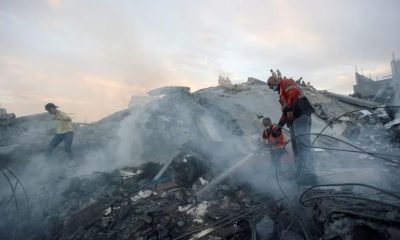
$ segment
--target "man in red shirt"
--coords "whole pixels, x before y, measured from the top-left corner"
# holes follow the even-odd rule
[[[270,151],[271,158],[274,164],[279,164],[279,162],[281,158],[285,153],[285,140],[281,130],[279,127],[277,130],[273,131],[274,126],[270,118],[264,118],[262,122],[265,128],[262,135],[262,138],[266,144]]]
[[[313,162],[313,157],[311,153],[311,139],[310,135],[311,127],[311,114],[314,110],[310,103],[303,93],[303,92],[293,79],[280,79],[273,76],[269,78],[267,83],[270,88],[279,93],[279,99],[282,109],[282,115],[279,121],[278,126],[273,129],[275,130],[281,128],[286,124],[289,128],[292,141],[292,147],[297,167],[297,182],[301,185],[316,185],[317,183]]]

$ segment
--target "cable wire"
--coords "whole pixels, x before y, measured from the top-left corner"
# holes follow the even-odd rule
[[[356,212],[349,210],[343,210],[339,209],[341,210],[334,210],[330,212],[329,212],[328,216],[329,220],[333,222],[333,215],[336,214],[342,214],[349,215],[360,218],[365,218],[371,220],[379,221],[382,222],[391,223],[400,224],[400,222],[399,220],[391,219],[384,218],[370,215],[365,214]]]
[[[308,198],[302,201],[301,204],[305,207],[310,207],[314,204],[308,203],[310,204],[305,204],[308,202],[314,202],[314,200],[316,200],[326,198],[348,198],[352,199],[363,200],[379,204],[388,206],[394,208],[399,209],[400,211],[400,206],[388,203],[383,202],[383,201],[366,198],[353,195],[347,195],[331,194],[327,194],[325,195],[316,195],[318,196]]]
[[[12,200],[14,198],[15,205],[17,212],[18,215],[19,213],[19,209],[18,200],[16,196],[15,189],[14,190],[13,185],[10,179],[7,175],[5,171],[2,169],[0,169],[3,175],[6,179],[8,183],[10,186],[12,193],[10,200]]]
[[[295,220],[293,220],[281,235],[280,240],[284,240],[283,239],[290,229],[295,222]]]
[[[290,203],[289,201],[289,197],[285,192],[282,187],[280,183],[278,172],[278,164],[275,164],[276,171],[275,172],[276,182],[278,186],[279,190],[280,190],[284,197],[288,202],[288,208],[289,208]],[[296,218],[292,221],[295,222],[295,221],[298,223],[302,230],[306,239],[307,240],[311,239],[308,235],[308,234],[303,224],[301,219],[295,214],[291,213],[292,212],[288,210],[290,209],[287,209],[288,212]]]
[[[383,153],[379,153],[369,152],[360,147],[348,142],[335,137],[323,134],[317,133],[311,133],[307,134],[300,134],[286,141],[285,146],[291,142],[294,141],[303,136],[323,136],[337,141],[348,145],[356,149],[361,153],[367,154],[376,158],[378,158],[386,161],[400,166],[400,163],[396,160],[383,157],[379,156],[382,155],[396,157],[400,157],[400,155],[389,154]],[[346,152],[356,152],[358,151],[342,149],[334,148],[329,148],[329,150],[341,151]],[[308,145],[300,141],[300,145],[301,144],[306,147],[311,148],[322,148]]]
[[[390,191],[386,190],[376,187],[367,184],[357,183],[338,183],[336,184],[322,184],[310,187],[304,191],[300,197],[300,202],[301,204],[301,199],[303,198],[305,194],[313,189],[323,187],[332,187],[351,186],[359,186],[368,188],[373,189],[380,192],[400,200],[400,196]]]
[[[330,120],[329,121],[327,125],[321,130],[319,134],[322,134],[326,129],[332,125],[342,117],[348,114],[354,113],[355,112],[359,112],[360,110],[359,108],[358,110],[354,110],[352,111],[346,112],[337,116]],[[375,110],[383,108],[400,108],[400,106],[393,105],[391,106],[385,105],[387,106],[379,106],[372,109]],[[312,145],[318,140],[318,136],[313,142]]]

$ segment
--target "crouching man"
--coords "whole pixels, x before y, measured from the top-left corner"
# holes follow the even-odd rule
[[[56,147],[62,142],[64,142],[64,149],[67,154],[69,159],[72,159],[72,150],[71,148],[74,135],[73,130],[72,123],[72,119],[65,113],[57,109],[59,107],[52,103],[45,104],[45,109],[49,114],[53,115],[53,119],[55,123],[56,127],[56,132],[55,136],[51,140],[46,153],[46,156],[50,156],[54,149]]]
[[[271,158],[274,164],[279,164],[280,161],[283,155],[286,153],[285,148],[285,140],[281,128],[274,128],[274,126],[270,118],[264,118],[262,122],[265,128],[263,132],[262,139],[266,142],[267,146],[270,150]]]

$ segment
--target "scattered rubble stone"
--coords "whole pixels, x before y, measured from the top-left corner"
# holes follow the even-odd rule
[[[191,93],[189,88],[181,87],[162,88],[149,93],[159,101],[150,107],[143,122],[134,122],[144,134],[140,142],[143,151],[140,157],[147,163],[117,169],[110,172],[93,172],[87,175],[68,178],[61,173],[68,170],[63,165],[50,174],[57,176],[39,188],[48,195],[42,197],[32,196],[32,201],[17,200],[18,207],[14,207],[14,196],[0,199],[0,214],[5,221],[0,221],[0,239],[156,239],[251,239],[256,234],[262,239],[306,239],[304,227],[314,239],[363,237],[366,233],[381,238],[398,239],[399,210],[369,203],[339,199],[330,196],[310,202],[312,220],[304,212],[298,213],[300,207],[292,203],[284,203],[266,194],[257,194],[254,188],[229,178],[216,185],[204,198],[195,194],[211,183],[234,158],[249,150],[243,147],[244,143],[229,140],[259,135],[256,117],[259,113],[277,118],[281,111],[267,110],[260,102],[276,106],[275,97],[260,98],[271,90],[256,79],[249,79],[248,83],[235,85],[228,88],[218,87]],[[346,125],[343,135],[366,149],[394,154],[393,145],[382,143],[381,138],[388,132],[395,138],[400,136],[399,125],[391,108],[355,112],[361,109],[338,101],[333,97],[321,93],[310,87],[305,87],[305,91],[317,109],[317,114],[328,120],[346,111],[355,111],[339,119],[337,124]],[[44,149],[50,135],[51,123],[48,113],[17,119],[7,127],[0,127],[0,157],[7,157],[7,162],[18,166],[15,159],[21,160],[30,154],[37,154]],[[117,133],[121,123],[137,110],[139,106],[133,106],[128,110],[122,111],[94,124],[76,124],[77,134],[76,151],[81,153],[111,145],[112,151],[118,142]],[[382,164],[382,170],[376,170],[378,174],[393,175],[390,184],[394,188],[398,187],[398,168]],[[326,195],[339,193],[348,196],[353,196],[353,188],[345,188],[313,192]],[[370,208],[357,210],[357,214],[364,213],[368,216],[359,216],[343,211],[348,206]],[[359,154],[354,159],[358,162],[371,160],[372,156]],[[168,162],[172,163],[158,180],[153,179]],[[322,143],[328,146],[337,146],[337,142],[321,139]],[[228,142],[232,152],[224,153],[224,141]],[[338,161],[351,162],[337,152]],[[201,140],[193,139],[192,135],[204,136]],[[219,165],[215,165],[210,159],[219,159]],[[386,199],[377,194],[375,200]],[[380,211],[372,212],[370,207],[375,207]],[[321,150],[320,157],[328,152]],[[397,205],[397,201],[391,201],[391,205]],[[399,132],[397,136],[390,131]],[[377,145],[372,148],[370,143]]]

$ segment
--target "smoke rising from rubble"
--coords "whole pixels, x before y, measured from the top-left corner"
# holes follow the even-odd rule
[[[199,146],[205,143],[216,142],[219,149],[214,149],[208,146],[201,148],[202,154],[212,156],[212,160],[217,166],[225,168],[230,166],[251,151],[259,134],[241,135],[233,135],[231,129],[235,127],[225,124],[226,119],[217,119],[215,110],[210,114],[203,108],[198,106],[197,102],[193,100],[191,96],[181,95],[175,96],[174,95],[154,100],[144,105],[135,107],[129,110],[129,114],[121,122],[115,138],[109,140],[107,146],[99,150],[91,150],[85,155],[85,159],[78,171],[75,171],[64,177],[69,177],[89,174],[94,171],[109,171],[130,165],[137,165],[147,161],[165,162],[172,158],[186,142],[192,141]],[[254,162],[240,170],[238,179],[245,179],[261,190],[277,186],[270,178],[276,174],[272,166],[266,166],[264,162]],[[38,174],[33,174],[43,179],[52,179],[55,169],[46,168]],[[28,174],[32,169],[36,169],[40,166],[48,166],[38,157],[34,157],[32,161],[36,168],[28,167]],[[342,165],[337,163],[337,159],[332,154],[332,164],[338,167]],[[251,168],[263,170],[256,175]],[[345,153],[352,156],[356,160],[357,154]],[[346,162],[343,162],[343,169],[346,169]],[[48,167],[61,167],[57,165],[49,165]],[[32,140],[37,135],[32,133]],[[175,115],[169,113],[174,110]],[[24,179],[31,179],[30,176]],[[269,179],[269,183],[265,182]]]
[[[92,178],[96,171],[111,173],[126,166],[139,165],[146,162],[168,162],[180,151],[196,152],[204,156],[208,164],[216,173],[214,177],[218,177],[250,153],[256,150],[256,143],[263,128],[257,116],[260,112],[276,121],[280,113],[280,108],[276,105],[277,95],[263,86],[247,85],[243,84],[234,90],[208,89],[201,93],[190,93],[181,88],[168,88],[163,90],[160,95],[149,97],[149,101],[134,105],[130,109],[113,115],[93,127],[92,125],[83,126],[77,131],[74,145],[77,155],[78,167],[69,165],[68,161],[64,158],[62,149],[58,149],[51,160],[46,161],[42,155],[28,157],[26,166],[15,163],[17,174],[28,190],[34,210],[33,218],[39,222],[50,210],[56,212],[59,207],[56,203],[68,201],[59,194],[77,183],[79,178]],[[379,159],[373,159],[365,154],[323,150],[315,150],[315,163],[321,183],[360,182],[382,187],[391,186],[390,175],[383,171],[383,162]],[[249,186],[259,192],[267,192],[277,199],[281,198],[283,194],[277,185],[276,168],[270,161],[269,154],[253,157],[238,167],[226,178],[229,182],[239,185]],[[390,144],[385,145],[378,139],[384,139],[383,130],[364,124],[360,136],[350,135],[345,141],[359,144],[369,151],[390,152]],[[36,139],[42,139],[44,144],[34,149],[45,149],[49,136],[44,133],[49,127],[42,121],[43,125],[32,122],[21,135],[15,135],[19,142],[32,142]],[[278,172],[278,178],[284,193],[290,196],[295,195],[299,192],[294,179],[289,179],[294,170],[284,159]],[[325,137],[320,137],[315,146],[330,147],[351,150],[355,149]],[[326,134],[339,137],[346,127],[345,123],[332,125],[334,129],[327,129]],[[317,134],[326,123],[313,117],[313,132]],[[2,199],[9,199],[9,189],[1,188]],[[334,108],[332,103],[321,101],[325,104],[322,108]],[[164,95],[163,91],[172,91]],[[22,196],[20,189],[17,196]],[[289,144],[286,149],[291,152]],[[379,141],[380,148],[375,144]],[[90,134],[92,138],[87,139]]]
[[[78,171],[71,172],[69,177],[89,174],[95,171],[111,171],[125,166],[134,165],[149,161],[160,162],[165,162],[172,158],[186,142],[193,142],[198,146],[211,142],[218,144],[218,150],[209,146],[200,148],[201,153],[211,157],[211,159],[217,166],[225,168],[231,165],[251,151],[259,134],[234,135],[231,130],[236,126],[230,126],[225,123],[226,119],[218,119],[218,112],[212,110],[211,114],[202,107],[190,96],[183,94],[178,97],[174,95],[154,100],[141,106],[136,106],[129,110],[129,115],[122,119],[115,138],[109,139],[108,144],[101,149],[88,151],[85,155],[85,159]],[[275,169],[270,166],[266,166],[264,162],[253,161],[249,166],[243,168],[238,179],[245,179],[253,183],[258,189],[264,189],[277,185],[272,181],[267,184],[265,179],[275,175]],[[323,160],[316,158],[316,165],[320,161],[329,162],[335,167],[345,169],[347,162],[338,163],[337,155],[331,154],[331,160],[327,161],[326,156]],[[53,179],[53,169],[46,168],[39,173],[33,173],[43,179]],[[27,173],[41,166],[47,166],[39,157],[33,157],[32,163],[36,166],[27,168]],[[359,158],[357,154],[346,153],[342,155],[346,160]],[[371,134],[364,132],[364,136],[373,136],[378,133],[371,130]],[[251,168],[263,170],[259,174],[255,174]],[[30,136],[33,140],[37,135],[37,131]],[[364,149],[373,149],[369,145]],[[50,166],[57,168],[61,166],[56,165]],[[352,148],[341,146],[348,150]],[[261,131],[261,124],[257,127]],[[24,179],[31,179],[29,176]],[[169,113],[174,110],[174,114]],[[318,132],[316,128],[313,132]],[[323,138],[318,142],[323,142]],[[376,166],[371,166],[372,170]]]

